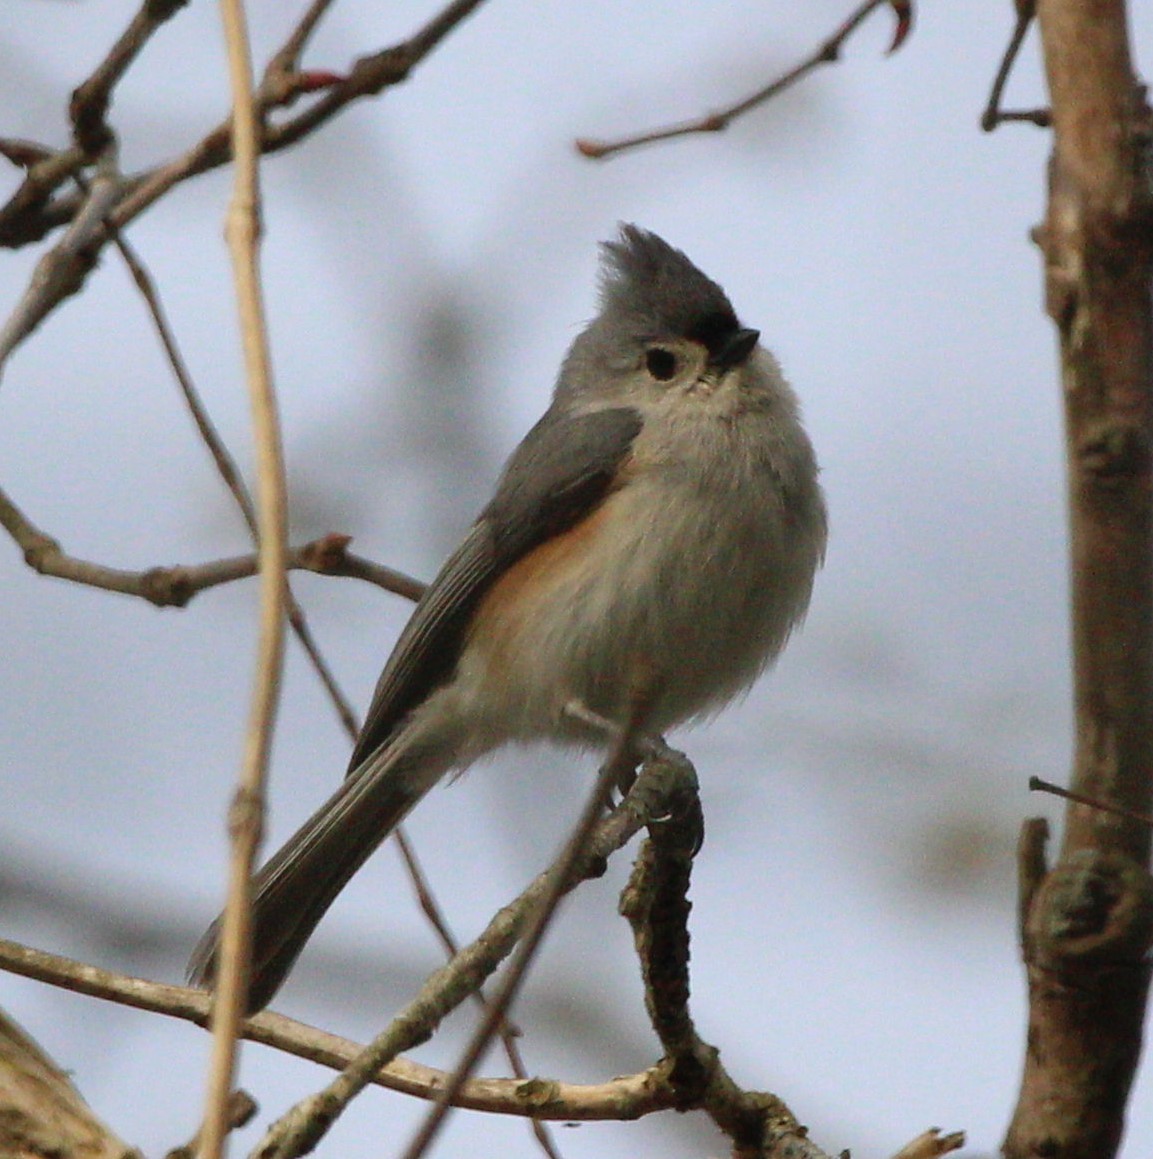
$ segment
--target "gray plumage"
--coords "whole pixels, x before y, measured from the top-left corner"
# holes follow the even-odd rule
[[[655,733],[709,714],[749,687],[803,617],[825,546],[826,518],[813,450],[801,425],[796,398],[755,331],[742,328],[725,293],[682,254],[652,233],[625,225],[619,239],[604,245],[600,313],[574,342],[561,367],[551,405],[509,459],[492,500],[419,602],[380,678],[345,782],[255,876],[251,1009],[269,1002],[325,911],[355,871],[435,782],[501,744],[542,739],[602,748],[605,740],[564,713],[573,700],[621,725],[643,703],[642,727]],[[217,930],[214,923],[196,950],[189,973],[195,983],[212,984]]]

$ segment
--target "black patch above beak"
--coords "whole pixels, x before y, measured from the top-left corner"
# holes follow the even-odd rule
[[[749,357],[759,341],[760,333],[757,329],[740,328],[725,337],[710,357],[710,365],[725,372],[743,364]]]

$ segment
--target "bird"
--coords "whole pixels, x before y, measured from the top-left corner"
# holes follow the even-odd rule
[[[806,613],[827,542],[827,513],[814,449],[803,426],[797,397],[755,329],[742,326],[726,293],[682,252],[646,229],[627,223],[601,247],[600,310],[572,343],[561,365],[549,407],[508,458],[491,499],[419,600],[383,669],[342,784],[253,876],[251,957],[247,1009],[256,1012],[272,1000],[326,911],[349,880],[433,785],[501,746],[543,741],[585,749],[608,749],[610,739],[596,722],[656,737],[679,725],[705,720],[747,690],[779,653]],[[201,938],[189,964],[193,985],[214,986],[221,918]]]

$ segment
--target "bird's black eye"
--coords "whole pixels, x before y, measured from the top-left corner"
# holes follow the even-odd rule
[[[647,352],[645,358],[646,368],[651,376],[659,381],[667,381],[673,378],[678,368],[678,358],[672,351],[662,347],[652,347]]]

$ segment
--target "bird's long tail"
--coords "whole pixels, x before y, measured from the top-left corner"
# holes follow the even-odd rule
[[[269,1004],[326,911],[359,868],[448,768],[448,762],[400,743],[379,750],[347,777],[340,787],[256,874],[253,881],[252,950],[247,1010],[250,1014]],[[192,985],[212,989],[216,976],[221,917],[217,917],[200,940],[189,962],[188,977]]]

